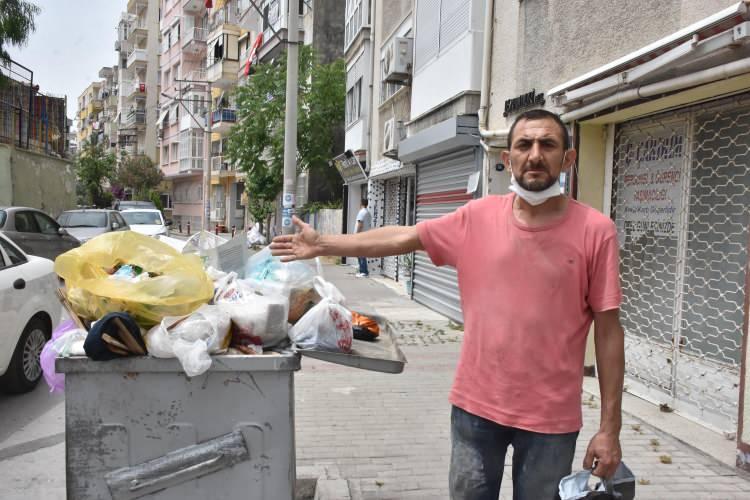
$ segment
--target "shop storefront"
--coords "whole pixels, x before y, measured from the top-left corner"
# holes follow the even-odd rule
[[[416,164],[416,222],[432,219],[451,213],[480,194],[479,178],[482,162],[482,153],[479,143],[476,116],[457,116],[419,132],[403,141],[399,147],[399,158],[404,162]],[[450,266],[435,267],[425,252],[417,252],[414,259],[413,296],[415,300],[456,321],[463,322],[456,270]]]

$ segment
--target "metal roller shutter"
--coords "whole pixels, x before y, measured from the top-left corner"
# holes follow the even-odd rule
[[[479,149],[472,147],[428,161],[417,163],[417,193],[416,216],[417,222],[436,218],[452,212],[472,199],[473,195],[466,193],[469,176],[477,171]],[[413,296],[415,300],[439,312],[456,321],[463,322],[456,269],[446,266],[438,267],[432,264],[426,252],[417,252],[415,258]]]
[[[743,95],[667,113],[620,125],[617,130],[613,177],[613,216],[618,227],[621,250],[621,275],[624,298],[620,316],[626,332],[626,374],[629,391],[670,406],[714,428],[730,433],[736,430],[742,335],[745,323],[745,299],[748,229],[750,216],[750,96]]]

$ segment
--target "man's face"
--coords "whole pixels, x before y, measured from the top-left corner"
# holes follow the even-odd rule
[[[540,119],[538,120],[523,120],[517,123],[514,132],[510,150],[502,153],[503,162],[510,165],[512,173],[519,185],[528,191],[542,191],[548,188],[558,181],[561,171],[569,168],[575,160],[576,155],[575,150],[565,151],[561,129],[553,119]]]

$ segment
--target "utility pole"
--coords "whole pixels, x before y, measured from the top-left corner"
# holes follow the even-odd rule
[[[299,6],[297,0],[288,0],[289,5],[287,27],[287,71],[286,94],[284,169],[282,205],[282,234],[294,234],[292,219],[295,209],[297,145],[297,117],[298,95],[298,67],[299,51],[298,38]]]
[[[206,122],[204,126],[204,156],[205,154],[204,171],[203,204],[204,206],[203,219],[203,231],[209,231],[211,205],[210,201],[211,185],[211,148],[212,112],[212,89],[211,82],[207,82],[207,98],[206,105],[207,109]]]

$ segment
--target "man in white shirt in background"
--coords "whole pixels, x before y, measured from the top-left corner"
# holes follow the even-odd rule
[[[368,199],[362,199],[361,204],[361,208],[357,215],[354,233],[361,233],[370,230],[372,226],[372,217],[368,209]],[[359,267],[359,271],[356,275],[356,277],[369,277],[367,261],[367,257],[358,257]]]

